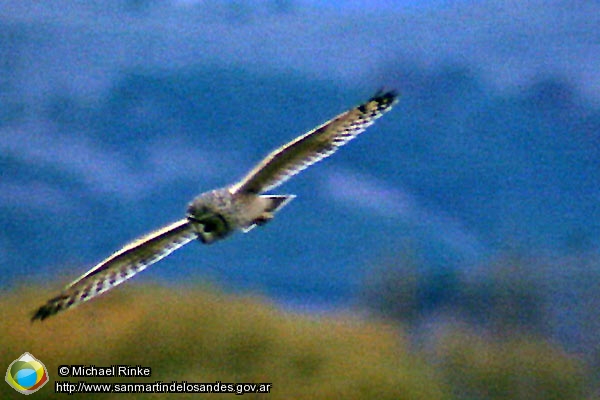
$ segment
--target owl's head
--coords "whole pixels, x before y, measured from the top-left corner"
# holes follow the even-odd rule
[[[188,207],[187,214],[188,219],[195,229],[199,240],[203,243],[208,244],[212,243],[227,236],[231,233],[231,228],[225,217],[218,210],[214,205],[209,196],[202,195],[193,200]]]

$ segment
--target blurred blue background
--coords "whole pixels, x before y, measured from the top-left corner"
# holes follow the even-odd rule
[[[520,283],[529,282],[543,301],[532,310],[545,312],[539,327],[545,335],[580,353],[599,348],[600,218],[600,3],[593,1],[368,1],[332,2],[303,0],[243,2],[127,0],[118,1],[0,1],[0,287],[8,289],[27,283],[49,281],[56,289],[132,239],[182,217],[188,203],[197,193],[234,182],[272,149],[370,97],[379,88],[397,89],[402,96],[396,108],[339,153],[288,182],[276,191],[299,195],[267,226],[208,247],[192,243],[132,281],[162,281],[170,285],[206,281],[233,291],[263,293],[285,307],[303,310],[333,310],[365,306],[394,316],[399,304],[381,297],[401,286],[407,276],[417,277],[416,309],[425,327],[452,304],[467,304],[488,291],[489,277],[503,273]],[[484,321],[493,311],[477,300],[474,317]],[[500,272],[490,266],[506,263],[517,269]]]

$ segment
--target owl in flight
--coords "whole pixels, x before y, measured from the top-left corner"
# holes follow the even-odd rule
[[[277,211],[293,199],[295,195],[283,195],[261,194],[278,186],[307,167],[328,156],[362,132],[396,103],[397,97],[396,92],[378,92],[366,102],[341,114],[329,121],[273,151],[240,181],[230,186],[202,193],[189,204],[186,217],[130,243],[101,262],[69,285],[58,295],[39,308],[32,317],[32,321],[45,318],[89,300],[113,288],[196,238],[206,245],[225,238],[238,230],[246,232],[271,220]]]

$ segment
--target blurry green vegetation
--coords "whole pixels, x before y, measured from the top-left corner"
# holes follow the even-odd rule
[[[584,399],[583,364],[548,344],[521,335],[502,341],[496,341],[468,330],[451,329],[439,332],[436,342],[425,351],[411,346],[399,324],[363,320],[349,315],[313,316],[285,312],[257,297],[227,295],[214,290],[189,289],[131,285],[40,323],[29,323],[30,312],[49,294],[46,290],[22,289],[4,295],[0,357],[5,367],[27,350],[48,367],[51,382],[34,395],[49,399],[67,396],[54,393],[53,383],[57,378],[57,367],[62,364],[78,364],[104,366],[119,364],[148,366],[152,368],[152,378],[98,378],[84,380],[99,382],[182,382],[273,382],[271,394],[245,394],[243,398],[286,399],[524,399]],[[6,385],[1,384],[0,399],[23,398]],[[143,395],[106,394],[98,397],[148,397]],[[205,394],[227,399],[235,395]],[[194,395],[177,394],[178,398],[186,398]],[[70,378],[75,382],[85,378]]]
[[[464,399],[538,399],[592,398],[589,393],[600,390],[599,332],[600,310],[599,304],[600,273],[596,255],[583,254],[551,260],[520,255],[503,256],[490,263],[466,272],[464,268],[443,270],[428,267],[416,257],[401,257],[387,260],[368,274],[363,289],[362,304],[373,314],[404,327],[412,341],[422,345],[424,351],[431,354],[428,359],[436,365],[444,383],[450,387],[454,397]]]
[[[97,382],[149,382],[160,381],[215,382],[273,382],[271,394],[253,395],[245,393],[244,398],[286,399],[442,399],[444,391],[435,377],[435,372],[422,358],[409,352],[400,331],[383,323],[367,323],[351,317],[313,317],[286,313],[258,298],[227,295],[215,291],[165,288],[131,285],[125,290],[119,289],[94,301],[39,323],[30,323],[28,314],[50,293],[41,290],[23,289],[3,297],[2,337],[0,345],[1,365],[7,366],[26,351],[40,359],[49,370],[51,382],[40,390],[46,398],[57,398],[52,385],[57,378],[57,367],[62,364],[80,364],[102,366],[121,364],[148,366],[152,368],[152,378],[102,379],[88,379]],[[0,399],[21,397],[7,385],[1,384]],[[236,395],[206,394],[220,398]],[[113,394],[114,399],[122,398],[123,394]],[[193,396],[180,394],[177,398]]]
[[[540,399],[553,400],[585,398],[586,386],[586,377],[580,363],[564,354],[561,350],[543,341],[516,335],[510,338],[498,339],[483,335],[476,335],[471,330],[455,329],[437,342],[436,355],[446,381],[452,388],[456,398],[467,399]]]

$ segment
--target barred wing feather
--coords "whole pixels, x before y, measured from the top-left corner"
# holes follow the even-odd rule
[[[313,164],[329,156],[342,146],[362,132],[394,105],[397,100],[396,92],[387,92],[377,94],[365,103],[345,112],[272,152],[241,180],[230,189],[232,193],[262,193],[280,185],[296,174]]]
[[[132,242],[101,262],[69,285],[57,296],[49,300],[45,305],[41,306],[33,316],[32,320],[38,319],[42,320],[61,311],[74,307],[99,295],[113,288],[196,238],[196,233],[185,218]]]

